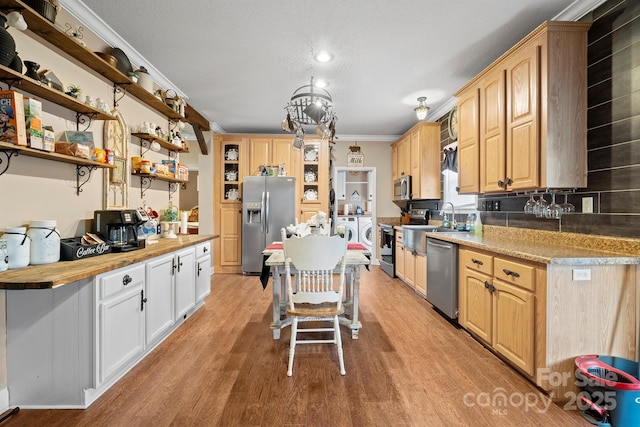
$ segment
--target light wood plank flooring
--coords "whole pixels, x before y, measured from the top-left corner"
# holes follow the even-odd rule
[[[217,274],[212,277],[212,293],[198,312],[87,410],[22,410],[2,424],[9,426],[380,426],[589,426],[576,412],[564,410],[553,404],[546,410],[540,392],[463,331],[449,324],[409,288],[396,279],[392,280],[375,265],[370,272],[363,270],[361,281],[361,318],[363,325],[359,340],[352,340],[346,327],[342,326],[346,376],[340,376],[335,348],[331,345],[303,346],[297,349],[293,377],[286,376],[290,328],[283,330],[281,340],[273,340],[269,327],[271,314],[271,287],[263,291],[257,277]],[[519,397],[539,400],[538,406],[492,406],[489,401],[500,392],[520,403]]]

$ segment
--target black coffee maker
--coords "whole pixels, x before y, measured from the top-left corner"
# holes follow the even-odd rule
[[[142,248],[145,242],[143,239],[138,239],[137,229],[140,224],[147,221],[148,217],[143,210],[126,209],[124,210],[98,210],[94,212],[94,216],[93,231],[106,240],[113,242],[112,247],[112,252],[125,252]]]

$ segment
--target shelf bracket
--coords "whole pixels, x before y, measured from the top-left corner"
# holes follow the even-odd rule
[[[81,187],[83,186],[90,180],[92,171],[96,170],[98,166],[90,165],[76,165],[77,196],[83,191]],[[88,177],[81,182],[81,178],[83,178],[86,176]]]
[[[169,194],[169,199],[171,202],[172,196],[177,190],[178,190],[179,186],[177,182],[168,182]]]
[[[155,177],[143,176],[140,177],[141,185],[141,198],[144,198],[145,193],[150,187],[152,183],[155,179]]]
[[[140,157],[144,157],[144,154],[148,152],[150,149],[150,142],[144,139],[141,139],[140,142]]]
[[[8,169],[10,165],[10,161],[12,156],[18,156],[18,151],[16,150],[2,150],[0,153],[4,155],[5,156],[5,160],[3,160],[1,156],[0,159],[0,175],[3,175]],[[3,165],[6,161],[6,165],[3,166]]]
[[[13,78],[7,77],[2,79],[3,83],[7,84],[7,90],[13,90],[11,89],[15,86],[19,86],[23,79],[19,78]]]
[[[76,130],[79,131],[80,129],[80,125],[83,124],[87,123],[86,127],[82,130],[84,131],[88,131],[87,130],[91,125],[92,121],[97,117],[97,113],[87,113],[77,112],[76,115]]]
[[[114,83],[114,92],[113,90],[114,96],[114,110],[115,108],[116,110],[119,105],[119,101],[126,95],[127,89],[127,87],[131,84],[118,83]]]

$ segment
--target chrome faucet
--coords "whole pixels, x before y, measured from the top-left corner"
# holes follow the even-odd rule
[[[450,222],[450,227],[454,229],[457,229],[457,223],[455,217],[455,207],[452,202],[447,202],[443,207],[440,212],[441,213],[439,214],[444,216],[444,222],[446,222],[446,213],[444,212],[447,205],[451,205],[452,211],[452,218]]]

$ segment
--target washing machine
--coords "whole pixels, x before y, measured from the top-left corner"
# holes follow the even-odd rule
[[[336,228],[342,224],[345,228],[345,234],[348,238],[348,243],[355,243],[359,242],[359,229],[358,218],[354,216],[337,216],[335,224]]]
[[[359,242],[365,246],[371,252],[373,245],[374,235],[373,226],[373,222],[372,217],[362,216],[358,218]]]

